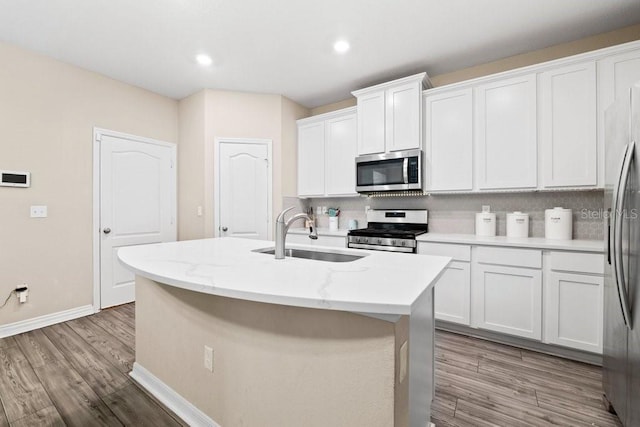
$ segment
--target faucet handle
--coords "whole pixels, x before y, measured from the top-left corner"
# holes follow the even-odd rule
[[[281,212],[279,214],[276,219],[276,222],[284,222],[285,215],[287,212],[292,210],[296,208],[295,207],[292,207],[285,209]]]

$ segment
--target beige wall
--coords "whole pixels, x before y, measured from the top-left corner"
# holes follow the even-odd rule
[[[282,209],[282,195],[296,195],[296,159],[297,130],[295,119],[309,116],[309,110],[280,95],[250,93],[216,90],[204,90],[180,101],[180,143],[178,149],[178,156],[180,160],[179,178],[178,182],[180,198],[179,239],[183,240],[215,236],[214,223],[216,208],[214,204],[214,196],[216,161],[214,151],[214,141],[218,138],[255,138],[272,140],[273,154],[272,180],[273,188],[273,218]],[[205,214],[201,217],[196,217],[197,206],[203,206]]]
[[[331,426],[402,427],[408,425],[408,378],[397,384],[399,367],[396,363],[400,346],[407,338],[408,320],[404,317],[396,324],[341,311],[323,310],[253,302],[204,294],[160,284],[139,276],[136,280],[136,361],[191,403],[223,426]],[[203,367],[205,344],[214,350],[213,373]],[[394,414],[394,406],[403,413]]]
[[[0,44],[0,169],[23,170],[32,172],[32,186],[27,189],[0,187],[0,296],[2,303],[11,290],[25,282],[30,287],[29,302],[20,306],[14,297],[0,313],[0,325],[91,304],[93,295],[92,246],[92,149],[93,126],[173,142],[178,140],[177,102],[173,100],[4,43]],[[48,218],[29,219],[30,205],[48,205]]]
[[[523,54],[439,75],[429,76],[434,87],[441,86],[526,66],[532,65],[564,57],[599,49],[640,39],[640,24],[639,24],[571,42],[561,44]],[[311,115],[316,115],[356,105],[356,98],[349,98],[341,101],[311,109]]]
[[[178,109],[179,119],[178,175],[178,240],[185,240],[197,239],[204,237],[205,217],[197,215],[199,206],[204,207],[204,181],[205,161],[204,157],[205,141],[205,122],[206,91],[202,91],[180,100]]]

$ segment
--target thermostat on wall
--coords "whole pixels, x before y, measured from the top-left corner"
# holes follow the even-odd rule
[[[30,172],[20,171],[16,171],[0,170],[0,186],[21,187],[30,187]]]

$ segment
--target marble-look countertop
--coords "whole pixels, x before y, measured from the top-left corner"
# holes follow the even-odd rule
[[[447,243],[477,245],[512,247],[530,248],[587,252],[603,253],[605,249],[604,241],[600,240],[557,240],[541,238],[515,238],[503,236],[489,237],[483,237],[470,234],[451,234],[427,233],[417,237],[418,242]]]
[[[228,297],[261,302],[304,307],[367,313],[409,315],[419,297],[432,286],[450,261],[450,257],[428,256],[419,257],[389,252],[340,249],[341,252],[368,256],[352,262],[329,262],[292,258],[277,261],[273,255],[257,253],[251,250],[273,246],[275,242],[234,238],[207,239],[127,247],[119,249],[118,256],[122,263],[137,274],[158,282],[193,291]],[[335,251],[337,249],[305,245],[287,245],[288,248]]]
[[[347,236],[349,230],[345,229],[331,230],[329,228],[325,228],[319,227],[316,231],[318,235],[326,236],[345,237]],[[306,228],[291,228],[287,231],[290,233],[299,234],[309,234],[309,230]]]

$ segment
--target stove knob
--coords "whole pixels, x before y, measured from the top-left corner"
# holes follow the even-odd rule
[[[391,240],[391,245],[394,246],[396,245],[396,240]]]
[[[378,239],[377,242],[379,245],[382,244],[382,240],[380,239]]]
[[[405,246],[406,244],[405,240],[404,242],[403,240],[401,243],[402,246]]]

